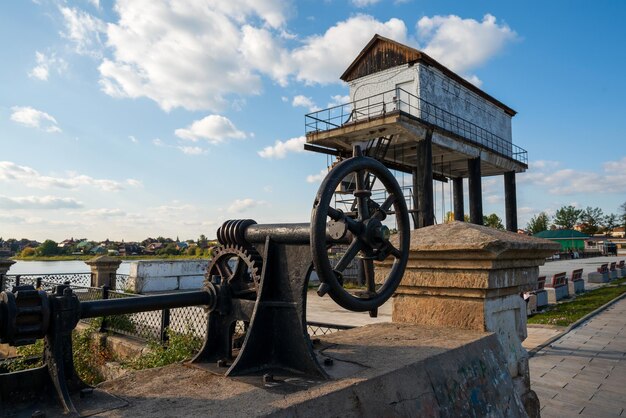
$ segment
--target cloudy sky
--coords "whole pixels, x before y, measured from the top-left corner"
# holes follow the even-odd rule
[[[608,214],[626,200],[626,84],[622,75],[626,62],[626,3],[615,1],[538,1],[518,2],[422,0],[328,0],[324,1],[236,0],[33,0],[1,2],[0,12],[0,236],[32,239],[79,237],[139,240],[148,236],[211,237],[224,219],[250,217],[260,222],[307,222],[326,157],[302,151],[305,112],[342,103],[349,90],[338,78],[375,32],[423,50],[519,112],[513,123],[513,141],[529,152],[530,170],[517,178],[520,226],[542,209],[552,213],[562,205],[599,206]],[[485,213],[504,213],[501,177],[483,179]],[[438,221],[448,204],[449,190],[436,183]]]

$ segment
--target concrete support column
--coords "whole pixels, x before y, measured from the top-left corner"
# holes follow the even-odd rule
[[[410,323],[438,328],[452,328],[496,333],[506,360],[506,365],[529,416],[538,416],[538,399],[531,389],[528,365],[528,354],[521,343],[527,337],[526,316],[526,305],[519,293],[536,288],[540,264],[544,264],[546,257],[559,248],[559,244],[550,241],[518,234],[506,233],[487,227],[461,222],[453,222],[420,229],[411,232],[408,264],[402,280],[393,299],[392,322]],[[376,278],[386,277],[391,261],[380,263]]]
[[[115,290],[116,286],[116,273],[121,263],[120,259],[104,255],[105,256],[98,256],[84,262],[91,267],[91,287],[97,287],[108,286],[111,290]]]
[[[469,190],[470,222],[474,224],[483,225],[482,189],[481,176],[481,160],[479,156],[468,160],[469,184]]]
[[[418,228],[429,226],[434,224],[433,188],[432,155],[432,130],[428,130],[423,140],[417,142],[417,157],[416,170],[414,174],[414,184],[416,188],[413,193],[417,196]]]
[[[453,195],[454,209],[453,209],[455,221],[464,221],[464,207],[463,184],[463,178],[459,177],[453,179]]]
[[[512,171],[504,173],[504,182],[505,204],[506,231],[517,232],[518,229],[517,216],[516,187],[515,172]]]
[[[4,291],[5,290],[9,290],[11,289],[6,289],[5,280],[5,276],[7,272],[8,272],[10,268],[15,262],[15,261],[8,259],[0,259],[0,292]]]

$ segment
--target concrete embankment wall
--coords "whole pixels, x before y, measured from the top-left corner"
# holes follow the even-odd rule
[[[204,274],[208,265],[209,260],[181,260],[165,261],[161,260],[159,261],[139,261],[131,263],[129,282],[130,289],[136,293],[159,292],[163,291],[184,290],[198,289],[202,287],[204,278]]]

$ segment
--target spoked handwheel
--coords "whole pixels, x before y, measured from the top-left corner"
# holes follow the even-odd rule
[[[370,311],[373,315],[379,307],[390,298],[399,285],[407,263],[409,246],[410,232],[409,215],[402,191],[394,176],[381,162],[369,157],[362,156],[359,149],[355,147],[355,156],[338,163],[329,173],[320,186],[313,207],[311,226],[311,248],[314,267],[322,284],[318,293],[322,295],[327,292],[336,303],[350,311]],[[348,176],[355,176],[357,186],[353,192],[356,201],[357,214],[345,214],[331,205],[332,198],[338,185]],[[336,225],[343,223],[351,235],[351,241],[345,253],[333,268],[328,257],[326,240],[327,230],[337,230]],[[342,272],[357,256],[360,260],[365,280],[366,290],[351,293],[343,287]],[[372,182],[366,182],[367,173],[376,177],[386,189],[387,197],[380,205],[372,199]],[[390,271],[378,287],[375,281],[375,260],[382,261],[390,257],[395,258]],[[398,230],[398,243],[396,248],[390,241],[390,231],[383,223],[392,207]]]

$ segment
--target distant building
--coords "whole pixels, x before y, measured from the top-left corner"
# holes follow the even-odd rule
[[[558,230],[547,230],[534,234],[535,237],[547,239],[557,242],[561,245],[561,251],[564,252],[571,250],[578,251],[584,251],[587,246],[585,242],[592,238],[588,235],[572,229],[560,229]]]

